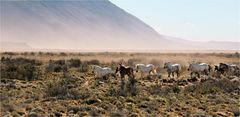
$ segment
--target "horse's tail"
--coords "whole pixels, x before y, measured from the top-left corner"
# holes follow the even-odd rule
[[[177,68],[180,73],[181,70],[181,66],[179,65],[178,64]]]

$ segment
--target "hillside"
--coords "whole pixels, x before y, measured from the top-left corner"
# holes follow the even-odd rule
[[[59,1],[55,0],[33,1],[11,1],[1,0],[1,35],[2,41],[17,42],[21,42],[26,43],[36,49],[59,49],[92,50],[165,50],[178,50],[207,49],[238,49],[239,44],[223,43],[227,45],[222,47],[224,48],[215,47],[215,42],[210,46],[206,46],[206,48],[201,48],[202,44],[193,45],[188,43],[184,43],[173,40],[163,35],[158,34],[155,30],[143,22],[139,19],[113,4],[107,0]]]

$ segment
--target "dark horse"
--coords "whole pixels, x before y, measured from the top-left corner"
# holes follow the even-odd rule
[[[121,79],[123,79],[125,76],[126,75],[131,78],[134,78],[134,73],[132,72],[134,72],[133,68],[128,66],[126,67],[121,64],[118,65],[120,66],[116,68],[115,74],[119,72],[120,72]]]
[[[121,95],[125,96],[126,94],[125,80],[124,79],[125,75],[129,76],[128,77],[129,84],[127,85],[130,87],[129,91],[131,94],[132,95],[136,95],[136,87],[135,85],[136,81],[134,77],[134,72],[133,68],[128,66],[129,67],[126,67],[121,64],[119,64],[119,65],[116,69],[115,74],[119,72],[120,74],[121,79],[121,83],[120,87],[121,85],[120,95]]]
[[[220,63],[219,66],[215,66],[215,71],[216,71],[221,74],[227,73],[229,70],[229,65],[224,63]]]

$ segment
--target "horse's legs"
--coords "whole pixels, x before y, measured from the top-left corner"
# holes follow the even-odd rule
[[[200,77],[200,73],[197,73],[198,77],[199,79]]]
[[[193,72],[192,73],[191,71],[190,76],[192,79]]]
[[[174,72],[172,72],[172,76],[174,79]]]
[[[168,76],[169,78],[171,73],[169,72],[168,72]]]
[[[125,85],[124,76],[126,76],[121,74],[121,84],[120,88],[121,86],[120,95],[124,96],[125,94]]]
[[[179,71],[175,72],[177,73],[177,77],[179,77]]]

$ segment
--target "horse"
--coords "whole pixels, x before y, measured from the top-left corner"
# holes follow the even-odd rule
[[[233,65],[229,65],[229,72],[228,70],[229,74],[239,76],[240,72],[240,68],[236,65],[232,64]]]
[[[230,68],[229,64],[223,63],[219,63],[218,72],[219,70],[221,74],[227,74],[229,71],[229,66]]]
[[[174,78],[174,72],[176,72],[178,78],[180,74],[181,73],[179,73],[181,69],[181,66],[178,64],[173,64],[169,62],[165,63],[164,64],[164,69],[166,69],[168,73],[168,77],[170,77],[171,73]]]
[[[98,78],[103,77],[107,75],[115,73],[114,72],[111,68],[105,67],[103,68],[97,65],[93,65],[92,68],[93,69],[92,73],[96,75],[94,76]]]
[[[189,65],[188,70],[188,71],[192,71],[191,72],[190,76],[191,74],[191,78],[193,73],[197,74],[200,79],[200,73],[205,73],[205,75],[208,75],[209,74],[211,70],[211,66],[209,64],[205,63],[193,63]]]
[[[123,79],[126,75],[131,78],[134,78],[134,72],[133,68],[129,66],[125,66],[121,64],[118,64],[120,65],[116,68],[115,73],[116,75],[119,71],[121,79],[123,80]]]
[[[215,71],[216,71],[221,74],[226,75],[237,75],[238,77],[239,73],[239,67],[237,65],[231,64],[232,65],[224,63],[219,63],[219,66],[215,66]]]
[[[119,72],[121,77],[121,83],[120,88],[121,86],[120,95],[126,95],[126,92],[128,90],[130,91],[131,95],[136,95],[136,90],[135,86],[136,80],[134,77],[135,77],[134,74],[134,70],[133,68],[129,66],[125,66],[121,64],[119,64],[119,65],[116,69],[115,74]],[[124,78],[127,74],[129,83],[126,83],[129,85],[126,87]],[[128,88],[126,91],[126,89],[128,86]]]
[[[153,74],[155,71],[155,66],[152,64],[147,64],[146,66],[143,64],[136,64],[136,72],[140,71],[141,72],[141,76],[142,78],[144,74],[147,73],[149,74],[147,75],[150,75],[152,71]]]

